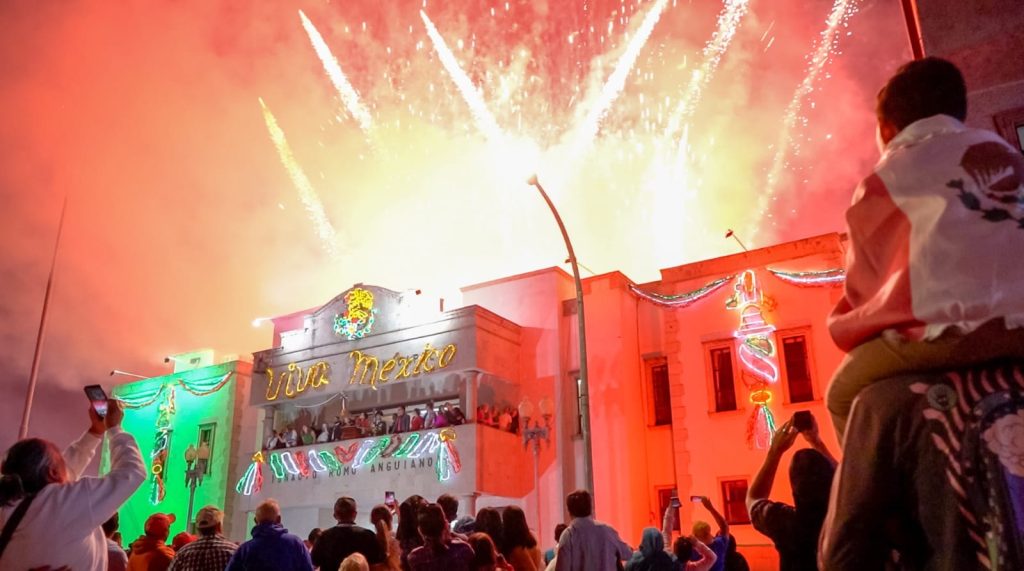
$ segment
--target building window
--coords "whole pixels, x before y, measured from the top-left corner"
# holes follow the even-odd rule
[[[789,334],[781,333],[782,362],[785,375],[789,403],[797,403],[814,401],[814,394],[809,357],[807,333]]]
[[[750,518],[746,506],[746,500],[748,484],[746,479],[737,479],[735,480],[725,480],[721,481],[722,494],[724,510],[723,514],[728,524],[750,524]]]
[[[199,433],[197,445],[197,448],[201,449],[205,443],[208,451],[212,454],[214,447],[214,442],[216,427],[216,423],[207,423],[199,425]],[[209,462],[205,462],[205,467],[204,474],[209,474],[211,467]]]
[[[671,503],[672,499],[677,497],[677,490],[674,488],[656,488],[658,500],[658,513],[655,515],[659,530],[665,513]],[[681,530],[679,518],[677,513],[675,519],[673,530],[677,532]]]
[[[582,436],[582,413],[583,409],[582,386],[582,380],[579,371],[575,371],[571,373],[571,377],[573,384],[575,396],[576,409],[575,436]]]
[[[647,368],[650,381],[652,408],[652,425],[657,426],[672,425],[672,412],[668,368],[667,364],[663,358],[647,362]]]
[[[733,352],[732,343],[711,345],[707,347],[706,354],[714,398],[714,412],[734,411],[738,409],[736,397]]]

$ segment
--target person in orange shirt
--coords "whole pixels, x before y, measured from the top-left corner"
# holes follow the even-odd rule
[[[147,520],[144,527],[144,534],[132,544],[131,553],[128,563],[127,571],[167,571],[175,555],[174,551],[166,543],[170,533],[170,526],[175,520],[174,515],[158,513],[150,516]]]

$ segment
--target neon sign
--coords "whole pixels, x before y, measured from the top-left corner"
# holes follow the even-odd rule
[[[745,368],[742,378],[750,393],[749,398],[754,407],[754,411],[748,422],[747,437],[750,446],[762,449],[769,447],[775,428],[774,417],[769,407],[773,394],[767,387],[779,380],[779,369],[776,359],[776,350],[773,338],[775,327],[766,320],[764,314],[772,307],[757,284],[756,274],[751,270],[746,270],[736,278],[735,293],[726,304],[727,309],[739,311],[741,323],[733,336],[740,342],[738,354]]]

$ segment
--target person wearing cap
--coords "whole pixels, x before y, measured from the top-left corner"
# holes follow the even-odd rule
[[[195,524],[199,536],[197,540],[182,548],[175,557],[168,571],[224,571],[237,549],[236,545],[228,540],[222,535],[223,527],[223,512],[214,506],[205,506],[198,512]]]
[[[170,528],[176,517],[172,514],[157,513],[150,516],[144,524],[144,534],[132,544],[127,571],[167,571],[175,555],[174,551],[166,542],[170,535]]]

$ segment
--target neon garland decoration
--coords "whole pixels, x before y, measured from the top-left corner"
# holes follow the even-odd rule
[[[841,268],[828,269],[817,271],[791,272],[768,268],[768,271],[780,279],[791,284],[805,287],[826,286],[836,286],[845,282],[846,277],[845,270]]]
[[[733,335],[739,342],[738,354],[745,368],[741,377],[750,392],[749,397],[754,409],[747,425],[747,441],[750,448],[767,449],[775,432],[775,420],[769,405],[773,396],[768,387],[779,380],[779,370],[776,360],[776,350],[773,338],[775,327],[766,321],[764,314],[771,309],[772,304],[764,295],[758,285],[755,272],[747,269],[735,279],[735,292],[726,303],[726,309],[739,311],[740,325]]]
[[[150,394],[146,393],[141,396],[115,396],[118,400],[122,402],[125,408],[132,409],[144,408],[154,404],[167,389],[173,390],[175,386],[180,386],[186,391],[195,396],[207,396],[221,390],[231,379],[235,373],[232,371],[227,373],[212,384],[189,383],[182,379],[175,379],[162,384]]]
[[[373,307],[374,299],[372,292],[361,288],[355,288],[347,293],[343,299],[348,308],[340,314],[335,316],[333,328],[336,334],[343,336],[350,340],[361,339],[372,331],[377,309]]]
[[[664,295],[645,291],[633,284],[629,284],[629,289],[638,296],[659,306],[675,308],[683,308],[693,304],[705,298],[720,289],[730,281],[732,280],[733,276],[729,276],[711,282],[696,290],[682,294],[672,295]]]
[[[162,502],[166,493],[164,479],[170,444],[171,420],[175,412],[175,393],[172,386],[166,393],[164,402],[160,406],[156,421],[156,430],[153,449],[151,453],[151,480],[150,503],[155,506]],[[160,390],[158,395],[165,391]]]
[[[433,455],[435,474],[440,482],[449,480],[462,469],[461,459],[456,444],[457,434],[454,429],[446,428],[439,431],[386,436],[354,442],[347,446],[339,445],[332,450],[311,448],[305,450],[263,451],[253,454],[251,463],[237,483],[235,489],[237,493],[247,496],[260,493],[263,485],[263,465],[268,463],[273,473],[273,481],[280,482],[297,479],[305,479],[319,474],[339,475],[347,465],[352,469],[357,469],[368,465],[380,458],[399,458],[418,459]]]

